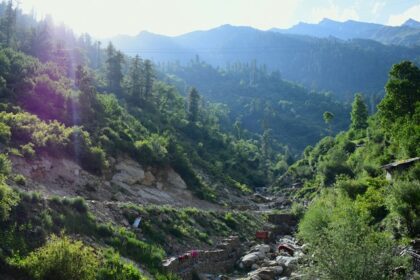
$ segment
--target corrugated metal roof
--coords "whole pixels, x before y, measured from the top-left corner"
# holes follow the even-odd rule
[[[420,160],[420,157],[417,157],[408,159],[404,160],[401,160],[388,164],[382,166],[382,168],[387,170],[390,169],[403,165],[409,164],[416,161]]]

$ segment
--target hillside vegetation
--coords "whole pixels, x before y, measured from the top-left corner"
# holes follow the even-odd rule
[[[418,238],[420,233],[420,161],[391,171],[392,181],[386,180],[383,165],[394,162],[404,163],[407,159],[417,157],[420,153],[419,145],[420,139],[420,69],[410,62],[406,61],[393,66],[386,87],[386,95],[378,106],[378,112],[368,118],[366,106],[360,95],[356,95],[352,108],[350,129],[333,137],[326,137],[313,147],[307,147],[303,154],[303,158],[292,165],[285,174],[281,176],[273,186],[273,190],[279,192],[295,183],[299,183],[302,187],[294,190],[294,199],[302,204],[295,203],[294,209],[302,213],[302,205],[310,203],[300,223],[298,235],[309,244],[314,257],[310,272],[328,279],[388,279],[402,277],[394,274],[393,268],[404,263],[404,259],[395,254],[395,247],[408,245],[410,239]],[[408,273],[410,265],[405,263]]]
[[[249,64],[255,61],[260,65],[265,65],[269,71],[278,71],[284,79],[301,84],[310,89],[321,92],[331,92],[338,98],[342,100],[351,101],[354,92],[362,92],[374,98],[380,98],[383,94],[383,86],[386,82],[389,69],[394,64],[404,60],[410,60],[418,63],[420,52],[418,47],[408,47],[396,45],[385,45],[377,41],[366,39],[354,38],[347,41],[335,38],[318,38],[305,35],[286,34],[270,31],[262,31],[249,27],[225,25],[205,31],[197,31],[174,37],[163,36],[145,32],[133,37],[125,36],[119,36],[112,39],[116,46],[130,55],[140,54],[157,62],[178,62],[185,65],[198,54],[202,60],[216,67],[227,67],[236,63]]]

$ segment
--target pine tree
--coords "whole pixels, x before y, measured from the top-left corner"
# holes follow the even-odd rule
[[[145,97],[148,98],[151,96],[153,85],[154,79],[155,77],[152,64],[150,60],[145,60],[144,67],[144,73],[145,91]]]
[[[11,47],[16,23],[16,10],[13,6],[13,1],[9,0],[6,7],[5,13],[1,20],[1,27],[3,35],[3,44],[7,47]]]
[[[191,123],[195,123],[196,122],[198,118],[199,106],[199,101],[200,97],[197,90],[193,86],[189,92],[188,103],[188,116],[189,120]]]
[[[367,120],[368,116],[368,110],[366,105],[363,100],[362,95],[358,93],[357,95],[356,93],[354,100],[352,104],[351,119],[351,128],[356,130],[361,129],[366,129],[368,126]]]
[[[112,44],[110,42],[107,48],[107,58],[106,62],[107,66],[107,73],[108,89],[112,92],[116,94],[120,94],[121,92],[121,82],[123,77],[122,72],[122,64],[124,60],[124,58],[121,52],[116,50]]]
[[[127,83],[128,93],[133,99],[133,100],[138,101],[144,97],[144,86],[143,67],[142,62],[139,56],[137,54],[134,59],[132,61],[128,75],[128,79]]]
[[[98,110],[98,103],[96,97],[96,90],[93,84],[93,80],[89,74],[86,68],[78,64],[75,74],[75,85],[80,91],[79,97],[80,115],[78,118],[80,117],[81,122],[87,124],[92,124],[96,118],[94,117]],[[80,120],[76,120],[77,123]]]

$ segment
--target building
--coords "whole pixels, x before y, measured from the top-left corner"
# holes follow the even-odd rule
[[[386,178],[387,180],[391,180],[392,178],[392,174],[396,171],[405,170],[416,162],[420,160],[420,157],[414,157],[416,158],[412,158],[405,160],[401,160],[391,163],[384,165],[380,168],[383,168],[386,172]]]

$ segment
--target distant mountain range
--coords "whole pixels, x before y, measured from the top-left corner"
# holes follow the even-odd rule
[[[302,84],[311,89],[319,91],[330,91],[347,99],[351,98],[355,92],[363,92],[369,94],[377,94],[382,91],[392,65],[403,60],[408,60],[420,62],[420,47],[415,47],[410,44],[392,45],[385,44],[371,39],[355,39],[359,37],[366,37],[368,33],[373,34],[378,38],[382,36],[383,40],[396,41],[398,30],[420,31],[417,27],[420,23],[410,19],[401,27],[385,27],[381,25],[351,21],[342,23],[330,20],[324,20],[317,24],[299,24],[287,30],[263,31],[249,27],[225,25],[206,31],[197,31],[174,37],[159,35],[147,32],[142,32],[136,36],[127,36],[121,35],[110,39],[116,47],[129,55],[138,54],[142,57],[151,59],[156,63],[172,62],[177,61],[182,64],[188,63],[197,56],[216,67],[228,67],[236,62],[266,65],[268,70],[280,72],[283,78]]]
[[[379,24],[362,22],[351,20],[340,22],[328,19],[325,19],[317,24],[300,23],[288,29],[273,28],[271,31],[289,34],[309,35],[310,36],[325,38],[330,36],[345,40],[357,38],[375,40],[387,44],[392,44],[408,46],[420,46],[420,22],[410,19],[400,26],[388,26]]]

